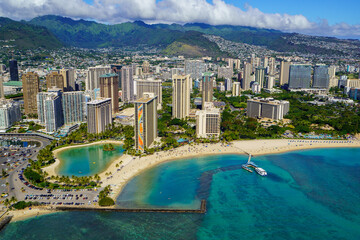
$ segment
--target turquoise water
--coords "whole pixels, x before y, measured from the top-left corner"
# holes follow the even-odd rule
[[[114,151],[104,151],[103,148],[104,144],[96,144],[98,145],[93,145],[75,148],[71,148],[60,152],[58,156],[61,161],[58,170],[58,174],[68,176],[73,176],[71,175],[80,176],[88,176],[96,174],[101,172],[107,168],[111,161],[118,157],[122,155],[123,149],[121,145],[114,145],[115,149]]]
[[[116,213],[72,212],[49,215],[10,224],[0,235],[0,239],[204,239],[360,239],[360,149],[322,149],[301,151],[252,158],[255,163],[267,170],[269,175],[264,177],[244,171],[239,166],[247,160],[246,156],[225,155],[183,160],[166,163],[143,173],[131,180],[117,200],[119,205],[127,207],[148,207],[197,208],[200,200],[205,198],[209,201],[207,214]]]

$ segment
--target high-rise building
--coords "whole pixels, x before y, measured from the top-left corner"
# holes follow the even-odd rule
[[[152,78],[145,79],[140,79],[136,81],[136,85],[137,99],[143,98],[140,96],[143,96],[144,93],[154,93],[155,96],[157,96],[157,101],[158,105],[162,106],[162,81],[160,80],[154,80],[153,78]]]
[[[37,95],[39,91],[39,76],[35,73],[31,72],[29,72],[22,75],[23,90],[24,102],[25,115],[32,114],[37,114]]]
[[[56,72],[52,72],[46,76],[46,82],[47,88],[58,88],[64,91],[64,79],[63,74],[60,74]]]
[[[240,96],[241,90],[240,82],[234,82],[232,88],[232,96]]]
[[[233,70],[234,68],[234,59],[230,58],[228,60],[228,67]]]
[[[289,62],[281,61],[280,72],[280,77],[279,81],[280,86],[285,85],[283,84],[288,84],[289,82],[289,77],[290,67],[291,63]]]
[[[275,120],[281,120],[287,114],[289,110],[289,106],[290,106],[288,101],[280,101],[272,99],[248,99],[247,102],[247,116],[253,118],[269,118]]]
[[[5,98],[5,96],[3,84],[3,76],[1,72],[0,75],[0,98]]]
[[[241,66],[241,62],[240,59],[235,59],[234,64],[235,64],[235,68],[236,70],[240,70]]]
[[[9,61],[10,77],[10,81],[19,81],[18,67],[17,60],[14,59]]]
[[[262,88],[258,82],[253,82],[251,88],[252,92],[256,94],[257,94],[261,93],[261,90]]]
[[[118,85],[119,87],[118,80],[118,75],[114,73],[109,73],[100,76],[100,96],[103,98],[111,98],[112,112],[113,113],[117,113],[119,110],[119,92]]]
[[[218,78],[222,78],[226,79],[227,78],[232,79],[233,75],[233,69],[229,67],[219,67],[218,70]]]
[[[207,70],[206,63],[200,60],[186,60],[185,63],[185,75],[189,75],[190,73],[190,77],[193,79],[200,79],[202,78],[202,74],[206,72]]]
[[[144,61],[142,65],[142,70],[144,74],[151,72],[150,71],[150,65],[148,61]]]
[[[21,116],[20,105],[19,103],[12,100],[0,99],[0,130],[2,131],[6,130],[11,127],[14,123],[19,121],[21,120]]]
[[[269,58],[268,57],[264,57],[263,62],[263,67],[266,69],[269,65]]]
[[[329,67],[329,85],[330,89],[332,87],[337,87],[338,85],[338,81],[339,81],[337,77],[336,76],[337,67],[333,65]]]
[[[275,75],[276,67],[275,58],[271,57],[270,59],[269,57],[269,67],[268,74],[271,75]]]
[[[265,81],[265,68],[259,67],[257,69],[256,67],[255,76],[255,81],[259,83],[260,87],[264,87]]]
[[[41,123],[45,124],[46,132],[52,133],[57,131],[64,123],[61,96],[61,90],[55,88],[49,90],[49,92],[39,92],[37,95],[37,100],[38,116]]]
[[[139,151],[143,151],[150,146],[157,137],[157,118],[158,120],[157,111],[157,100],[156,102],[157,97],[152,93],[144,93],[143,97],[135,101],[135,148]]]
[[[88,133],[98,134],[106,130],[112,123],[111,103],[111,99],[109,98],[103,98],[95,100],[88,102],[87,103],[87,117]]]
[[[68,125],[85,121],[85,114],[84,110],[85,98],[84,93],[81,91],[74,91],[72,92],[66,92],[62,94],[62,105],[64,120],[64,124]]]
[[[121,98],[123,102],[130,102],[134,101],[134,88],[133,71],[133,67],[131,66],[123,66],[122,70],[121,71],[121,79],[122,93]]]
[[[202,83],[201,81],[202,95],[202,99],[203,107],[205,102],[211,102],[213,99],[213,88],[214,74],[209,72],[207,72],[203,74]]]
[[[172,108],[172,116],[173,118],[184,119],[188,116],[189,116],[190,108],[190,75],[174,75],[173,78],[173,82],[172,87],[173,85]]]
[[[212,103],[208,102],[206,102],[206,107],[202,110],[198,110],[196,113],[196,132],[197,138],[219,138],[220,134],[220,127],[221,117],[220,110],[214,107]]]
[[[271,75],[268,75],[267,77],[266,84],[266,88],[268,89],[272,89],[274,85],[275,79],[275,77]]]
[[[67,91],[75,91],[75,70],[73,69],[62,69],[61,68],[60,73],[63,77],[64,83],[64,89]]]
[[[225,91],[231,91],[232,89],[232,79],[227,79],[229,78],[225,79],[224,84],[225,82]]]
[[[328,89],[329,87],[329,71],[328,66],[324,65],[316,65],[314,68],[313,88],[321,88]]]
[[[245,91],[250,89],[251,77],[252,67],[250,63],[245,63],[244,68],[244,75],[242,83],[242,89],[245,90]]]
[[[106,74],[111,72],[111,68],[108,66],[97,66],[95,67],[89,67],[87,71],[87,76],[85,82],[86,91],[87,90],[92,90],[98,88],[100,88],[100,75]],[[116,69],[118,70],[117,67]]]
[[[289,87],[290,89],[303,88],[310,88],[311,80],[311,72],[312,68],[311,65],[299,64],[294,64],[290,66],[289,81]]]

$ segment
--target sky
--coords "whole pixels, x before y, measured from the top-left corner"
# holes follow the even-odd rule
[[[348,37],[360,39],[360,0],[354,0],[240,0],[0,0],[0,16],[7,17],[16,20],[29,20],[35,17],[49,14],[65,16],[75,19],[89,19],[104,23],[112,24],[137,20],[141,20],[147,23],[177,23],[181,24],[195,22],[205,23],[215,25],[221,25],[225,24],[275,29],[287,32],[295,32],[314,35],[332,36],[344,38]]]

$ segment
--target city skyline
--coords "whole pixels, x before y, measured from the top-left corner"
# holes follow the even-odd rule
[[[339,2],[332,0],[311,2],[307,0],[299,6],[279,0],[268,2],[261,0],[248,1],[220,0],[190,0],[178,2],[172,0],[154,1],[156,0],[136,1],[125,0],[121,1],[100,1],[84,0],[70,1],[66,4],[50,0],[38,1],[15,1],[7,2],[0,0],[2,7],[0,11],[0,16],[7,17],[18,20],[23,19],[28,20],[35,17],[50,14],[54,14],[79,19],[88,19],[110,24],[139,20],[149,23],[204,23],[214,25],[235,25],[274,29],[286,32],[296,32],[314,35],[360,38],[360,22],[356,19],[357,13],[354,9],[359,9],[360,3],[353,0]],[[203,14],[197,13],[200,8]]]

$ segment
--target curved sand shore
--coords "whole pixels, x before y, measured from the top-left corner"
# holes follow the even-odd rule
[[[87,144],[82,144],[70,146],[65,147],[57,149],[53,151],[55,158],[55,163],[47,167],[43,168],[43,171],[46,171],[49,175],[50,176],[54,176],[58,175],[57,171],[61,161],[58,156],[62,151],[73,148],[77,148],[94,145],[104,144],[113,143],[111,144],[122,145],[123,143],[123,141],[108,140],[102,140],[104,141],[99,141]],[[107,169],[104,169],[99,175],[102,173],[104,173]],[[112,163],[114,161],[113,159]]]
[[[121,192],[128,181],[142,172],[159,164],[169,161],[191,158],[210,155],[231,154],[251,154],[255,156],[270,154],[275,154],[299,150],[321,148],[342,148],[360,147],[360,141],[328,140],[299,140],[275,139],[273,140],[257,140],[235,141],[228,144],[217,143],[215,144],[198,144],[186,145],[169,151],[159,152],[149,156],[143,157],[136,157],[124,155],[113,161],[110,165],[103,173],[99,174],[102,180],[102,186],[111,185],[112,191],[110,196],[115,199]],[[10,214],[14,215],[13,221],[23,220],[32,217],[45,214],[53,213],[56,211],[46,208],[38,208],[30,210],[25,210],[11,211]],[[117,144],[120,142],[108,141],[103,141],[84,145],[71,146],[59,149],[54,151],[55,154],[63,150],[70,148],[112,142]],[[55,164],[43,169],[51,173],[55,174]],[[116,167],[118,163],[120,167]]]

